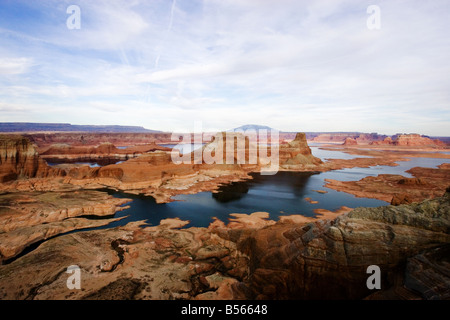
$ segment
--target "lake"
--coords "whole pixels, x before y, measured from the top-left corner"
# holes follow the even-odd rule
[[[376,166],[368,168],[351,168],[321,173],[279,172],[274,175],[261,175],[257,173],[252,174],[253,179],[229,184],[221,187],[218,193],[202,192],[191,195],[179,195],[173,198],[177,201],[158,205],[152,197],[140,196],[108,190],[108,193],[119,198],[131,198],[130,208],[117,213],[115,217],[129,216],[122,220],[100,228],[108,228],[120,225],[124,225],[130,221],[145,220],[151,225],[158,225],[162,219],[171,218],[178,218],[191,221],[186,227],[207,227],[216,217],[227,223],[230,213],[251,213],[259,211],[268,212],[270,219],[277,220],[280,215],[300,214],[306,216],[315,217],[314,209],[321,208],[334,211],[342,206],[355,207],[374,207],[387,205],[387,202],[375,199],[365,198],[357,198],[353,195],[323,187],[325,183],[324,179],[334,179],[344,181],[359,180],[367,176],[375,176],[382,173],[401,174],[405,176],[411,176],[404,171],[416,166],[429,167],[435,167],[441,163],[448,162],[447,159],[417,158],[410,158],[412,161],[401,161],[397,167],[383,166]],[[330,159],[344,156],[348,159],[358,157],[338,151],[321,150],[316,147],[311,147],[313,154],[323,159]],[[304,199],[308,197],[319,202],[313,205]],[[313,190],[327,190],[325,194],[319,193]],[[190,146],[185,150],[192,150],[196,147]]]

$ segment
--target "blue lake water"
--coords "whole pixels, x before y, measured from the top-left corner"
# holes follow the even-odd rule
[[[101,228],[108,228],[125,224],[131,221],[145,220],[152,225],[157,225],[162,219],[178,217],[183,220],[189,220],[190,224],[185,227],[207,227],[215,217],[227,222],[230,213],[251,213],[259,211],[269,212],[270,218],[276,220],[281,215],[300,214],[306,216],[315,216],[314,209],[319,208],[331,210],[338,210],[341,206],[356,207],[374,207],[386,205],[384,201],[366,198],[357,198],[353,195],[337,191],[324,187],[325,179],[332,179],[344,181],[359,180],[367,176],[375,176],[382,173],[399,174],[411,176],[404,171],[416,166],[427,167],[433,167],[449,161],[445,159],[417,158],[409,158],[412,160],[398,162],[399,166],[394,167],[386,166],[376,166],[368,168],[353,168],[320,173],[279,172],[275,175],[261,175],[257,173],[252,174],[253,180],[232,183],[221,187],[218,193],[203,192],[192,195],[177,195],[174,202],[158,205],[152,197],[139,196],[113,191],[107,191],[116,197],[134,199],[130,204],[130,208],[117,213],[116,217],[129,216],[120,221]],[[320,150],[312,147],[313,154],[323,159],[346,156],[359,157],[336,151]],[[312,204],[305,200],[306,196],[319,203]],[[326,194],[319,193],[313,190],[326,190]]]
[[[184,154],[189,153],[201,147],[206,144],[204,144],[184,143],[185,144],[179,143],[181,144],[161,144],[161,146],[162,146],[175,149],[180,151],[180,154]]]
[[[81,166],[88,166],[92,168],[105,166],[106,165],[123,163],[125,161],[120,160],[108,159],[99,160],[98,162],[68,162],[67,160],[63,159],[62,161],[58,162],[54,162],[54,160],[46,163],[50,166],[54,166],[67,163],[72,163]]]
[[[370,156],[353,155],[351,154],[340,151],[334,151],[324,150],[322,149],[318,146],[310,146],[312,154],[317,157],[320,158],[324,161],[328,159],[344,159],[365,158],[370,158]]]
[[[219,193],[203,192],[191,195],[179,195],[173,198],[178,201],[158,205],[152,197],[138,196],[120,192],[108,191],[117,198],[132,198],[131,208],[117,213],[115,217],[130,215],[130,217],[109,225],[107,227],[126,224],[131,221],[146,220],[152,225],[158,225],[161,219],[177,217],[183,220],[189,220],[190,224],[186,226],[206,227],[213,221],[213,217],[217,217],[223,221],[227,221],[230,213],[251,213],[259,211],[269,212],[271,219],[277,220],[279,215],[301,214],[307,216],[315,216],[313,209],[320,208],[335,210],[344,205],[351,207],[365,206],[372,207],[385,205],[386,202],[374,199],[357,198],[348,194],[323,187],[323,179],[320,174],[316,174],[293,172],[279,172],[275,175],[262,175],[258,173],[252,174],[253,179],[229,184],[220,188]],[[312,204],[305,200],[305,196],[320,202],[317,204]],[[319,189],[328,190],[328,194],[321,194],[314,191]]]

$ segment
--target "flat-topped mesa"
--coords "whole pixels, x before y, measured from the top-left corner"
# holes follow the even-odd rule
[[[45,161],[41,159],[35,147],[28,139],[18,135],[0,135],[0,183],[6,182],[18,179],[26,178],[58,176],[64,175],[63,171],[49,167]]]
[[[394,144],[392,143],[392,139],[391,137],[387,137],[383,140],[379,141],[373,141],[368,144],[372,145],[390,145]]]
[[[355,139],[360,135],[357,133],[322,133],[312,139],[312,141],[317,142],[344,142],[346,138],[350,137]]]
[[[143,145],[126,147],[126,149],[119,149],[113,144],[109,142],[104,142],[99,145],[95,146],[73,146],[66,144],[54,144],[42,151],[40,155],[46,157],[56,155],[131,155],[135,154],[136,155],[141,154],[147,152],[159,150],[167,151],[171,151],[171,148],[164,147],[160,146],[155,143],[151,143]]]
[[[446,143],[438,139],[433,139],[417,134],[397,134],[392,137],[388,137],[381,141],[374,141],[369,144],[374,145],[388,145],[408,147],[426,147],[439,148],[443,148],[447,147]]]
[[[434,140],[427,137],[424,137],[418,134],[399,134],[393,142],[394,145],[401,146],[428,146],[445,147],[446,145],[445,143],[437,139]]]
[[[336,132],[338,133],[323,133],[313,138],[313,142],[326,143],[345,143],[346,139],[350,138],[356,141],[358,145],[370,144],[373,142],[381,141],[388,136],[376,133],[342,133]]]
[[[73,146],[66,144],[54,144],[46,148],[40,152],[41,157],[49,162],[58,163],[94,162],[106,165],[126,160],[137,157],[145,153],[158,150],[171,151],[171,148],[163,147],[153,143],[146,144],[144,145],[132,146],[122,149],[117,148],[114,144],[108,142],[104,142],[96,146]]]
[[[282,169],[310,169],[314,167],[323,163],[319,158],[313,156],[311,150],[308,146],[305,133],[297,133],[295,139],[290,142],[286,145],[284,144],[280,146],[279,151],[279,163]]]
[[[91,146],[98,145],[105,141],[112,143],[116,146],[141,145],[156,142],[171,143],[171,133],[116,133],[118,132],[111,133],[89,132],[51,132],[47,133],[29,133],[24,135],[40,147],[45,147],[54,144],[66,143],[72,146]]]

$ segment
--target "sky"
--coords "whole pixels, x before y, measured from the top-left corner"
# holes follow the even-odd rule
[[[291,1],[287,0],[129,0],[106,1],[0,0],[0,122],[39,122],[106,125],[134,125],[156,130],[185,132],[194,130],[195,124],[200,122],[204,131],[224,130],[247,124],[267,125],[285,131],[343,131],[376,132],[384,134],[417,133],[435,136],[450,136],[450,1],[344,0]],[[69,7],[74,5],[80,9],[78,17]],[[379,11],[367,10],[375,4]]]

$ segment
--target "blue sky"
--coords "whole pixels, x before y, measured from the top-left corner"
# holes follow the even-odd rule
[[[248,0],[106,1],[44,1],[0,0],[0,121],[67,122],[74,124],[108,124],[137,125],[152,129],[175,131],[193,131],[195,121],[202,121],[203,130],[223,130],[249,123],[262,124],[289,131],[357,131],[390,134],[401,132],[450,136],[450,2],[446,0],[421,1],[339,0],[297,1]],[[76,4],[81,10],[81,29],[67,29],[67,8]],[[366,24],[369,15],[366,11],[369,5],[378,5],[380,9],[381,28],[369,31]]]

